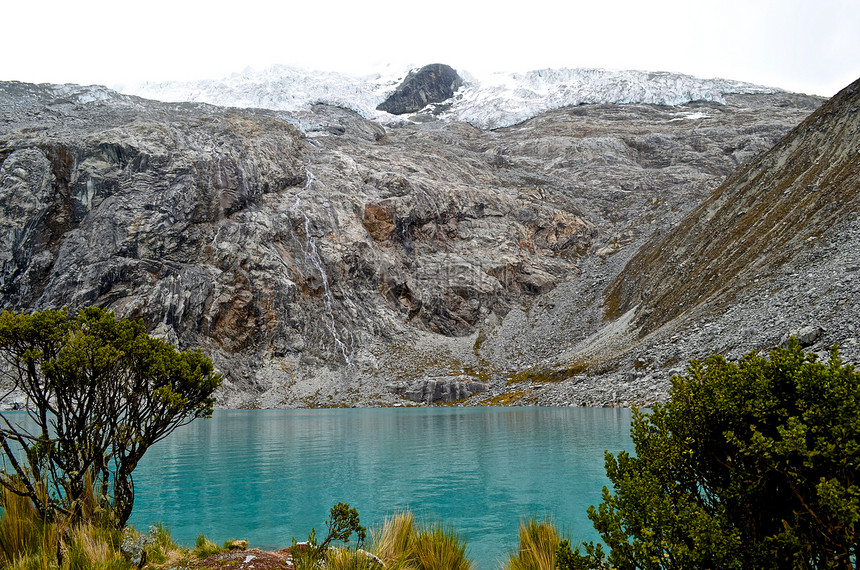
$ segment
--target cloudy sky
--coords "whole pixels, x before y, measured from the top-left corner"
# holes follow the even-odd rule
[[[828,97],[860,76],[860,0],[654,0],[588,0],[473,1],[469,0],[235,0],[227,4],[219,0],[73,1],[8,0],[2,9],[4,54],[0,61],[0,80],[61,83],[102,84],[114,87],[149,80],[218,78],[249,67],[260,69],[276,63],[358,74],[408,64],[446,63],[477,75],[490,71],[523,71],[547,67],[592,67],[682,72],[702,77],[724,77]]]

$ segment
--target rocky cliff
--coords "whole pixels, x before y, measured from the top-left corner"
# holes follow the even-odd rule
[[[731,173],[771,147],[821,103],[815,98],[784,93],[726,94],[722,103],[703,101],[677,106],[632,103],[583,105],[553,110],[508,128],[485,131],[458,121],[376,123],[349,109],[319,104],[293,112],[152,101],[93,87],[35,85],[0,83],[0,290],[4,307],[23,310],[96,304],[145,321],[152,332],[184,348],[200,345],[227,377],[219,403],[230,406],[370,405],[445,397],[532,403],[623,403],[658,399],[665,394],[665,373],[693,352],[681,349],[664,359],[630,352],[650,330],[630,303],[644,289],[653,300],[657,290],[635,279],[635,260],[615,283],[630,281],[628,289],[611,290],[611,318],[626,311],[624,323],[604,321],[603,288],[648,237],[668,234]],[[647,379],[628,378],[627,360],[641,356],[647,364],[630,364]],[[845,225],[836,224],[815,238],[822,245]],[[719,350],[726,335],[717,334],[701,348]],[[758,348],[756,336],[732,346]]]

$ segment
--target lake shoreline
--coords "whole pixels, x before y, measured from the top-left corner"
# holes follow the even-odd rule
[[[149,450],[135,472],[136,502],[130,523],[142,528],[156,520],[168,526],[178,543],[192,543],[200,533],[217,539],[242,538],[265,551],[308,537],[313,527],[321,534],[330,507],[341,500],[356,508],[368,529],[380,524],[388,515],[409,508],[418,520],[450,524],[462,534],[479,568],[491,568],[513,548],[521,518],[550,516],[575,539],[596,538],[585,512],[590,505],[599,503],[601,488],[605,485],[604,450],[633,450],[629,437],[631,410],[617,409],[524,407],[502,408],[403,407],[366,409],[216,410],[212,418],[192,422]]]

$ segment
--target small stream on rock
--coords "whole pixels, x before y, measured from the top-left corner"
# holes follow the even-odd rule
[[[302,252],[307,262],[316,269],[319,274],[323,289],[324,310],[325,312],[324,319],[326,327],[330,333],[338,350],[341,354],[348,369],[354,368],[354,337],[347,327],[343,327],[343,332],[339,331],[335,317],[334,308],[334,297],[330,287],[329,279],[322,259],[318,251],[316,241],[311,232],[311,221],[302,208],[302,195],[310,191],[316,178],[310,170],[306,168],[306,183],[296,195],[293,210],[302,215],[304,228],[304,240],[293,232],[294,237],[299,244]]]

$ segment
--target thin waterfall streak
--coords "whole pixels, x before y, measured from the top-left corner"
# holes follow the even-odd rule
[[[436,215],[437,219],[439,219],[441,214],[438,206],[435,201],[432,197],[420,184],[416,184],[415,186],[418,191],[424,196],[432,207]]]
[[[303,244],[299,239],[300,246],[305,256],[318,271],[322,281],[327,327],[337,347],[340,351],[348,368],[354,367],[353,352],[341,338],[334,315],[334,298],[329,283],[327,274],[322,259],[317,250],[316,243],[311,234],[310,220],[301,207],[302,203],[301,198],[302,194],[310,190],[315,178],[308,168],[305,169],[307,180],[304,186],[297,194],[293,208],[301,214],[304,220],[305,239]],[[350,345],[353,345],[353,336],[348,332]]]

